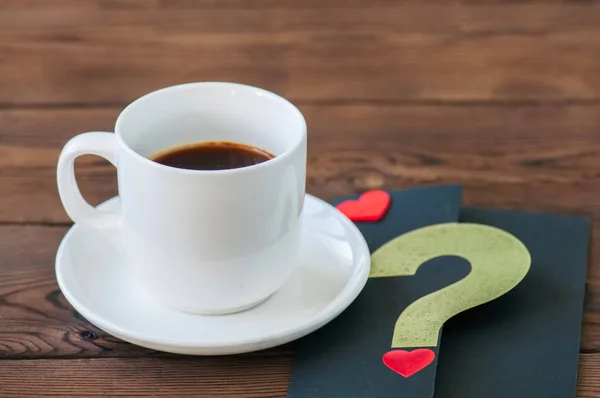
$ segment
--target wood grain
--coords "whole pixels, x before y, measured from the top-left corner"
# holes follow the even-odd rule
[[[128,396],[144,397],[169,396],[176,388],[182,397],[284,397],[288,385],[291,366],[291,357],[282,357],[260,362],[246,359],[242,360],[231,358],[217,360],[213,358],[141,359],[84,359],[64,361],[41,360],[0,362],[0,392],[3,397],[32,397],[49,396],[72,397],[119,397]],[[594,381],[595,375],[600,370],[600,357],[593,355],[582,354],[580,358],[581,368],[578,398],[598,398],[597,385]],[[214,379],[224,379],[232,387],[226,391],[214,383]],[[86,384],[85,394],[75,386]],[[228,376],[236,374],[234,378]]]
[[[226,3],[181,1],[52,1],[52,8],[37,0],[26,6],[12,1],[0,4],[0,102],[5,107],[17,104],[123,104],[157,88],[190,81],[218,80],[242,82],[267,88],[294,100],[315,101],[347,100],[428,101],[598,101],[600,92],[600,24],[600,2],[564,2],[456,3],[380,2],[354,1],[348,5],[331,0],[298,5],[269,1],[250,6],[238,0]]]
[[[71,136],[84,131],[111,130],[118,113],[131,100],[157,88],[189,81],[224,80],[257,85],[286,96],[298,104],[309,125],[308,192],[327,199],[376,188],[390,189],[442,183],[462,183],[465,204],[579,215],[593,218],[593,232],[581,348],[578,398],[600,397],[600,239],[600,59],[600,1],[524,0],[519,1],[361,0],[256,0],[4,0],[0,2],[0,397],[98,397],[102,396],[285,397],[291,369],[293,344],[257,353],[221,358],[193,358],[160,353],[127,344],[93,327],[67,304],[54,279],[54,258],[58,244],[70,224],[57,196],[55,168],[60,149]],[[102,159],[86,156],[77,161],[78,180],[87,199],[95,205],[116,194],[115,169]]]
[[[269,359],[246,357],[227,357],[116,359],[36,360],[20,361],[0,361],[0,394],[3,398],[16,397],[20,398],[53,396],[68,397],[173,397],[175,390],[178,397],[186,397],[273,398],[285,397],[291,372],[292,357],[288,355]]]
[[[466,201],[470,204],[504,207],[520,207],[526,210],[558,211],[586,215],[600,215],[600,105],[539,105],[521,106],[499,105],[401,105],[395,104],[301,105],[300,109],[305,114],[309,128],[308,192],[327,199],[369,189],[386,187],[391,189],[417,185],[443,183],[463,183],[466,187]],[[88,130],[110,130],[121,108],[117,107],[46,109],[0,109],[0,194],[0,221],[15,223],[70,223],[60,203],[56,189],[55,170],[60,147],[72,136]],[[115,168],[101,158],[88,156],[77,162],[78,180],[87,199],[95,205],[117,194]]]
[[[107,359],[83,359],[64,361],[42,360],[18,361],[0,361],[0,394],[5,398],[16,397],[23,398],[49,396],[72,397],[132,397],[172,397],[172,391],[177,390],[180,397],[285,397],[291,369],[291,357],[282,357],[258,362],[253,359],[215,358]],[[580,358],[581,369],[579,380],[578,398],[598,398],[598,387],[595,376],[600,369],[600,357],[596,355],[582,354]],[[217,379],[226,380],[229,387],[226,391],[213,381]],[[85,392],[77,388],[78,385],[86,385]],[[236,373],[236,377],[229,376]]]

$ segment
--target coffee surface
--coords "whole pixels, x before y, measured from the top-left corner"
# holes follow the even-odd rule
[[[261,163],[276,157],[264,150],[252,146],[239,143],[218,141],[220,142],[203,142],[170,148],[153,155],[150,159],[158,163],[169,166],[178,168],[196,170],[220,170],[241,168]]]

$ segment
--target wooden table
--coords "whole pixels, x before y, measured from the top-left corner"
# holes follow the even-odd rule
[[[116,116],[128,102],[150,91],[182,82],[212,80],[241,82],[266,88],[292,99],[305,115],[309,126],[308,192],[327,200],[373,188],[391,189],[441,183],[463,183],[465,204],[592,216],[595,233],[600,215],[600,1],[527,0],[512,2],[353,0],[169,0],[1,0],[0,5],[0,397],[52,396],[285,397],[293,356],[293,344],[263,352],[232,357],[183,357],[150,351],[122,342],[93,327],[70,307],[58,289],[54,274],[54,257],[59,242],[71,224],[60,204],[54,179],[58,152],[69,137],[84,131],[112,129]],[[578,398],[600,397],[600,240],[594,238],[588,277],[588,291],[581,348]],[[90,156],[77,161],[78,180],[86,197],[95,205],[116,194],[115,169],[105,161]]]

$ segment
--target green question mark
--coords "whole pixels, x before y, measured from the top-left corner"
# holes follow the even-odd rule
[[[466,277],[446,287],[419,299],[407,307],[400,315],[395,324],[391,348],[437,347],[440,330],[445,322],[452,317],[466,310],[493,300],[507,293],[523,279],[529,270],[531,262],[530,254],[522,242],[512,235],[502,230],[485,225],[462,223],[450,223],[430,226],[411,231],[388,242],[372,254],[371,278],[414,275],[423,263],[440,256],[460,256],[471,263],[471,271]],[[432,350],[422,349],[409,352],[400,350],[387,352],[383,358],[384,363],[393,370],[407,378],[432,363],[435,356]]]

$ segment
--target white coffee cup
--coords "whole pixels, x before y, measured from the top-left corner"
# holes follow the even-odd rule
[[[75,136],[64,146],[58,162],[57,175],[58,189],[65,210],[75,223],[113,234],[120,229],[127,266],[131,267],[132,281],[142,286],[159,301],[175,309],[199,314],[222,314],[240,311],[260,303],[280,288],[290,278],[301,238],[301,215],[305,190],[306,158],[306,123],[298,109],[282,97],[258,88],[233,83],[203,82],[168,87],[143,96],[126,107],[116,120],[115,133],[91,132]],[[230,141],[254,146],[272,153],[276,157],[265,162],[243,168],[212,171],[181,169],[163,165],[148,159],[155,153],[175,146],[206,141]],[[88,204],[79,192],[74,173],[74,160],[85,153],[107,158],[117,168],[120,212],[101,211]]]

